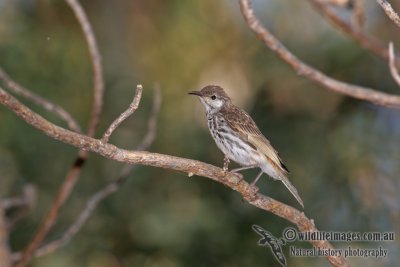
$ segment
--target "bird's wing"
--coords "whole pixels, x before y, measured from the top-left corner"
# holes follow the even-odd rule
[[[235,112],[228,112],[224,114],[226,121],[231,128],[238,133],[241,138],[249,143],[253,147],[266,156],[268,160],[272,161],[273,163],[285,172],[290,172],[287,168],[282,162],[276,150],[272,146],[271,144],[258,128],[257,126],[250,116],[244,111],[234,106]]]

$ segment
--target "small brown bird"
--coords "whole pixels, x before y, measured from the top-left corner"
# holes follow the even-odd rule
[[[205,109],[207,117],[209,130],[218,147],[225,154],[224,163],[224,171],[228,170],[229,160],[232,160],[244,167],[232,170],[233,172],[258,167],[261,171],[250,185],[254,186],[262,175],[264,173],[275,179],[282,181],[287,188],[304,208],[303,202],[298,193],[296,188],[291,184],[287,177],[289,171],[280,158],[277,152],[272,146],[268,140],[261,132],[250,116],[243,110],[237,107],[232,103],[230,98],[220,86],[213,85],[209,85],[198,91],[192,91],[189,94],[198,96]]]

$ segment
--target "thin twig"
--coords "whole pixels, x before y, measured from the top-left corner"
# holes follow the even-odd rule
[[[376,39],[369,36],[364,33],[359,29],[355,28],[349,23],[345,21],[339,16],[322,0],[309,0],[314,7],[321,13],[323,17],[329,19],[329,21],[339,28],[339,29],[359,43],[361,47],[372,52],[377,55],[387,60],[389,55],[385,45]],[[400,61],[400,59],[396,54],[396,61]]]
[[[6,212],[4,208],[0,206],[0,266],[3,267],[11,267],[12,265],[11,251],[8,244],[9,244],[9,235],[5,212]]]
[[[51,253],[65,245],[74,237],[83,226],[91,215],[99,203],[104,199],[117,191],[122,185],[131,173],[135,165],[124,165],[119,174],[119,176],[110,183],[95,193],[87,202],[84,208],[72,225],[64,232],[60,238],[49,243],[39,248],[35,253],[35,257],[39,257]],[[142,141],[136,148],[136,150],[144,150],[148,149],[155,139],[157,128],[157,118],[161,104],[161,94],[158,85],[155,85],[153,92],[153,99],[152,110],[148,121],[147,132]],[[14,253],[13,256],[14,261],[18,259],[20,253]]]
[[[36,189],[33,185],[29,184],[28,184],[24,186],[23,193],[19,196],[12,197],[3,199],[0,202],[0,207],[6,210],[23,206],[29,207],[30,208],[35,205],[37,197],[37,194]]]
[[[222,169],[218,167],[195,160],[144,151],[130,151],[119,148],[111,144],[102,142],[102,141],[64,129],[48,121],[25,106],[12,96],[0,88],[0,103],[12,111],[26,122],[47,135],[52,138],[76,147],[97,153],[105,157],[121,162],[132,164],[138,164],[168,169],[186,173],[190,176],[195,175],[206,177],[223,184],[240,193],[247,202],[261,209],[268,211],[289,221],[295,224],[300,231],[314,232],[318,231],[312,220],[308,219],[303,212],[259,193],[255,193],[251,186],[244,180],[239,178],[235,173],[227,173]],[[344,258],[339,256],[327,256],[328,260],[335,266],[348,266]],[[326,240],[309,242],[315,247],[324,250],[333,248],[331,244]]]
[[[395,12],[390,3],[385,0],[376,0],[377,2],[382,8],[388,17],[399,27],[400,27],[400,19],[399,15]]]
[[[93,212],[99,203],[104,199],[118,190],[120,186],[117,180],[112,182],[100,190],[90,197],[86,204],[84,208],[75,221],[60,238],[49,243],[39,248],[34,254],[35,257],[39,257],[53,252],[68,243],[71,238],[76,235],[81,228],[85,223]],[[13,260],[18,259],[20,253],[14,253],[12,256]]]
[[[15,267],[25,267],[32,257],[34,252],[40,245],[54,224],[58,216],[61,207],[69,196],[73,189],[81,173],[84,164],[88,156],[88,152],[84,150],[80,150],[76,158],[74,163],[66,175],[65,179],[58,192],[55,199],[37,231],[23,252],[20,260],[15,265]],[[94,85],[93,89],[94,99],[91,115],[89,120],[87,134],[89,137],[93,137],[100,119],[103,104],[104,90],[104,83],[101,62],[101,58],[93,31],[90,23],[83,9],[78,0],[65,0],[73,11],[81,27],[88,45],[90,55],[93,68],[93,75]]]
[[[25,88],[10,78],[10,77],[0,66],[0,79],[5,83],[7,87],[15,93],[29,100],[35,104],[41,107],[50,112],[54,113],[64,121],[65,121],[69,129],[80,133],[81,130],[78,124],[72,116],[65,110],[60,106],[40,96],[35,94],[29,90]]]
[[[389,66],[391,74],[394,80],[397,84],[399,87],[400,85],[400,75],[397,69],[395,64],[394,51],[393,43],[391,41],[389,44]]]
[[[129,106],[128,109],[121,113],[119,117],[113,121],[113,122],[106,131],[103,135],[102,139],[102,142],[106,143],[108,142],[110,137],[116,128],[126,119],[134,113],[137,109],[139,105],[142,95],[143,88],[142,85],[137,85],[135,94],[133,100]]]
[[[260,38],[267,47],[274,52],[285,62],[289,65],[300,75],[305,77],[310,80],[315,82],[330,90],[359,99],[368,101],[383,106],[400,108],[400,96],[385,93],[377,91],[375,89],[354,85],[333,79],[320,71],[308,65],[300,60],[293,54],[271,33],[263,26],[261,24],[257,17],[254,15],[254,11],[251,7],[251,0],[240,0],[241,8],[242,13],[250,29],[254,31],[259,39]]]

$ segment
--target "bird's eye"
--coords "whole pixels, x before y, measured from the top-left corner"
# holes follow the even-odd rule
[[[213,94],[211,97],[212,100],[215,100],[216,98],[215,94],[214,96]]]

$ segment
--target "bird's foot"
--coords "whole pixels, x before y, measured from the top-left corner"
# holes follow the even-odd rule
[[[238,179],[237,183],[241,182],[244,178],[242,174],[238,173],[233,173]]]
[[[259,188],[256,185],[250,184],[248,192],[248,196],[247,194],[246,199],[251,200],[249,201],[253,201],[257,199],[258,197]]]

